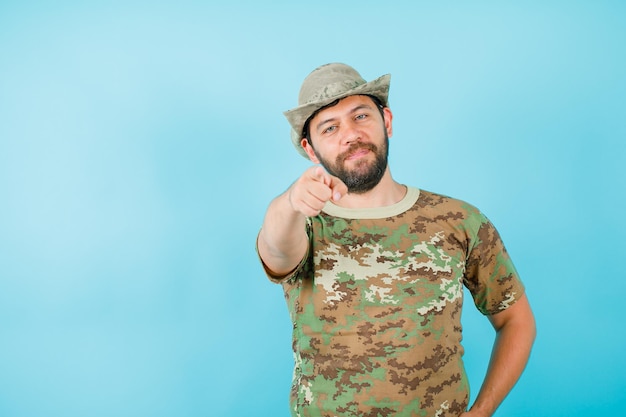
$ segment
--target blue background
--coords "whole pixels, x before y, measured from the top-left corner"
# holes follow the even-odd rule
[[[255,255],[254,242],[268,203],[310,165],[293,150],[282,111],[295,106],[301,81],[313,68],[328,62],[341,61],[356,67],[366,79],[392,73],[390,102],[395,118],[390,152],[393,175],[401,182],[464,199],[479,207],[497,225],[525,282],[538,322],[538,338],[527,371],[496,415],[505,416],[567,416],[620,415],[626,412],[626,338],[624,334],[626,170],[626,3],[618,1],[414,1],[401,6],[379,1],[342,2],[234,1],[223,4],[192,1],[47,2],[0,1],[0,416],[286,416],[292,363],[289,321],[281,289],[265,279]],[[464,314],[466,362],[475,396],[487,364],[493,332],[469,302]]]

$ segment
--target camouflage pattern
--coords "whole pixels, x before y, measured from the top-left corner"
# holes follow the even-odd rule
[[[291,396],[292,416],[348,416],[371,417],[394,416],[457,416],[468,408],[469,388],[463,364],[461,316],[464,284],[470,291],[477,307],[483,314],[493,314],[505,309],[522,296],[524,288],[495,228],[476,208],[464,202],[410,187],[403,204],[369,211],[341,209],[329,203],[322,214],[308,220],[310,247],[308,255],[292,274],[282,279],[270,277],[273,281],[282,283],[293,325],[293,347],[295,363]]]

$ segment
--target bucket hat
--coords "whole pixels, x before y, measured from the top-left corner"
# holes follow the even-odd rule
[[[291,140],[297,151],[303,156],[308,159],[307,155],[300,142],[303,137],[303,129],[306,122],[313,113],[336,100],[355,95],[371,95],[377,97],[384,106],[388,106],[388,97],[390,82],[390,73],[369,82],[365,81],[355,69],[343,63],[331,63],[319,67],[312,71],[303,81],[298,98],[298,106],[290,110],[285,111],[284,114],[291,126]]]

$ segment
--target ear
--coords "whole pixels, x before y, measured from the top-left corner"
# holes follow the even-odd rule
[[[388,107],[384,107],[386,108],[383,108],[383,113],[385,129],[387,130],[387,133],[388,137],[391,137],[393,132],[392,125],[392,123],[393,115],[391,111]]]
[[[302,138],[300,143],[302,148],[304,149],[308,156],[311,161],[315,164],[319,164],[320,162],[315,153],[312,146],[306,138]]]

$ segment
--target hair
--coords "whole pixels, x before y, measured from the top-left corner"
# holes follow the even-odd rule
[[[305,122],[301,133],[301,137],[306,138],[307,142],[312,146],[310,135],[310,121],[320,112],[326,109],[334,106],[338,104],[344,97],[336,100],[318,109],[314,112],[309,117]],[[385,107],[382,102],[378,97],[371,95],[367,94],[366,96],[370,98],[378,108],[381,115],[384,119],[384,114],[383,110]]]

